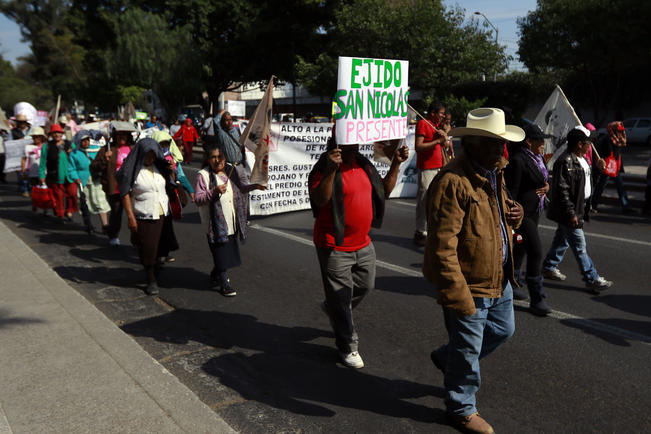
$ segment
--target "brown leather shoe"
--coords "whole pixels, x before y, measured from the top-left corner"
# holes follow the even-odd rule
[[[471,433],[491,434],[495,432],[490,424],[488,424],[477,412],[470,415],[464,417],[462,416],[449,415],[454,424],[464,432]]]

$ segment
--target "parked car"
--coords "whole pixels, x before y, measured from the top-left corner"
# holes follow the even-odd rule
[[[628,143],[639,143],[651,146],[651,118],[647,117],[639,118],[631,118],[623,120],[623,124],[626,130],[627,140]],[[597,136],[606,135],[606,129],[604,128],[597,129]]]

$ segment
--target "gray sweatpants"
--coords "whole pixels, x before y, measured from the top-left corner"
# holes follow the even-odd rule
[[[358,251],[346,252],[317,247],[317,251],[323,282],[327,307],[336,340],[336,345],[340,352],[349,353],[358,350],[358,336],[355,330],[352,311],[374,286],[375,278],[375,261],[376,257],[374,247],[372,243]]]
[[[416,204],[416,232],[423,234],[427,234],[427,193],[429,186],[441,169],[419,169],[418,178],[417,203]]]

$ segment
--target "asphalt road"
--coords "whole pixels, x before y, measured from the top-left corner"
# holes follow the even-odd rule
[[[430,285],[421,277],[422,250],[411,245],[415,207],[412,199],[389,200],[383,229],[371,231],[378,257],[376,288],[354,312],[366,368],[356,371],[345,368],[338,361],[329,322],[318,306],[323,297],[315,250],[311,242],[313,219],[309,211],[252,219],[248,241],[241,246],[243,265],[229,273],[238,295],[228,299],[209,289],[211,259],[195,206],[189,205],[182,220],[174,225],[182,249],[174,253],[177,261],[164,267],[160,277],[161,293],[157,298],[144,295],[142,276],[124,224],[120,247],[108,247],[105,237],[85,235],[76,216],[76,224],[61,226],[49,218],[32,214],[28,201],[16,195],[13,186],[0,186],[0,217],[58,273],[132,337],[236,429],[243,432],[454,432],[444,418],[442,376],[428,360],[431,350],[447,340],[441,312]],[[651,373],[651,218],[621,215],[616,207],[604,207],[586,227],[588,250],[600,273],[616,283],[610,290],[596,297],[585,290],[574,258],[568,255],[560,267],[569,276],[566,282],[547,282],[549,304],[556,310],[550,318],[536,318],[520,305],[516,305],[516,332],[512,339],[481,363],[483,382],[477,402],[482,415],[500,432],[651,432]],[[544,220],[540,229],[545,247],[551,242],[554,225]],[[196,171],[189,167],[189,177],[193,180]]]

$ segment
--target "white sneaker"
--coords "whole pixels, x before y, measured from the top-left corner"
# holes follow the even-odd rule
[[[586,287],[590,289],[595,293],[597,293],[597,294],[613,285],[613,282],[611,281],[606,280],[605,278],[600,276],[600,277],[592,282],[586,283]]]
[[[114,246],[118,246],[120,245],[120,241],[119,238],[116,237],[109,240],[109,245]]]
[[[550,269],[543,269],[543,274],[544,278],[552,280],[561,281],[565,281],[567,277],[567,276],[562,273],[557,269],[559,268],[554,268]]]
[[[345,366],[352,368],[359,369],[364,367],[364,363],[361,357],[357,351],[346,354],[344,353],[340,353],[340,356]]]

